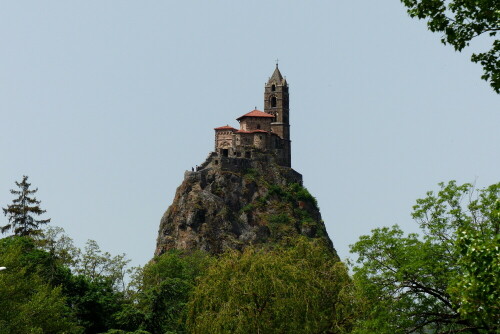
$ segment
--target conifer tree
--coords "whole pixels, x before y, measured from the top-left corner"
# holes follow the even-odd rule
[[[3,209],[4,213],[8,218],[9,223],[6,225],[1,227],[1,232],[5,233],[11,229],[15,235],[22,236],[32,235],[40,233],[40,226],[49,223],[51,219],[38,220],[33,217],[38,216],[46,212],[47,211],[41,209],[39,205],[41,202],[36,199],[33,195],[38,191],[38,188],[31,190],[30,189],[31,184],[27,182],[29,176],[23,176],[23,180],[20,182],[15,182],[19,190],[15,190],[11,189],[10,192],[18,197],[14,199],[12,204]]]

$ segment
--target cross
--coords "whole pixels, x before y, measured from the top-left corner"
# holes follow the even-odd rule
[[[276,66],[278,66],[279,59],[276,59]]]

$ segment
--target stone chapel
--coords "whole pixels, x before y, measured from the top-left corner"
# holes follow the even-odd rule
[[[265,85],[264,96],[264,111],[255,109],[237,118],[239,125],[239,130],[228,125],[215,128],[215,151],[216,155],[222,158],[253,159],[255,154],[262,153],[270,153],[274,155],[277,163],[282,166],[287,167],[291,167],[291,149],[289,115],[289,88],[286,80],[281,74],[277,63],[275,70]]]

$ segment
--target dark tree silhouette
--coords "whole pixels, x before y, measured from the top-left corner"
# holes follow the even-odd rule
[[[27,182],[29,176],[23,176],[23,180],[20,182],[15,182],[19,190],[15,190],[11,189],[10,192],[18,197],[14,199],[12,204],[3,209],[4,213],[8,218],[9,223],[6,225],[1,227],[1,232],[5,233],[12,229],[15,235],[21,236],[34,235],[40,233],[40,226],[49,223],[51,219],[37,220],[33,216],[39,216],[47,211],[41,209],[39,205],[41,202],[33,196],[39,189],[29,190],[31,184]]]

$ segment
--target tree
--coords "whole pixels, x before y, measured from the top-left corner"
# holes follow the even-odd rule
[[[81,250],[73,245],[73,239],[68,236],[63,228],[56,226],[47,226],[40,234],[36,235],[34,239],[36,240],[39,247],[49,253],[59,264],[72,269],[76,268],[80,260],[81,254]]]
[[[364,299],[365,312],[358,324],[357,333],[422,333],[426,332],[449,333],[496,333],[500,328],[500,292],[497,288],[500,284],[499,272],[500,252],[499,236],[500,226],[499,212],[500,183],[477,191],[470,184],[458,185],[453,181],[446,184],[441,183],[439,193],[428,192],[426,198],[417,200],[412,216],[423,231],[423,238],[416,234],[405,235],[398,226],[374,229],[370,236],[363,236],[350,249],[359,255],[354,277]]]
[[[125,254],[113,256],[108,252],[103,252],[95,240],[88,240],[85,247],[85,251],[76,262],[76,272],[88,278],[92,281],[95,281],[101,279],[109,279],[117,290],[125,291],[126,287],[125,280],[126,275],[131,273],[131,269],[127,267],[130,260],[126,258]]]
[[[39,216],[47,211],[41,209],[39,205],[41,202],[31,195],[36,193],[39,189],[29,190],[31,184],[27,182],[29,176],[23,176],[23,180],[20,182],[15,182],[20,189],[21,190],[10,190],[11,193],[18,196],[17,198],[13,200],[13,204],[7,206],[7,208],[3,208],[4,213],[8,218],[9,223],[1,228],[1,232],[5,233],[9,230],[13,230],[14,234],[18,236],[23,236],[39,234],[41,231],[40,226],[49,223],[51,219],[37,220],[32,215]]]
[[[194,291],[188,306],[188,316],[187,325],[190,333],[347,333],[352,327],[356,307],[353,285],[346,268],[321,240],[308,240],[303,236],[286,246],[276,246],[272,249],[254,248],[247,248],[241,253],[234,251],[225,254],[211,265],[206,275],[201,278]]]
[[[135,278],[135,285],[138,293],[132,295],[133,304],[126,308],[117,316],[117,320],[121,323],[124,328],[146,330],[152,334],[175,333],[186,333],[185,323],[186,319],[186,306],[196,284],[196,280],[204,275],[208,266],[214,260],[204,251],[186,252],[172,250],[155,258],[140,271]]]
[[[76,324],[76,320],[71,310],[66,303],[66,299],[60,287],[55,287],[44,277],[45,265],[39,262],[41,253],[34,248],[33,240],[21,237],[0,239],[0,262],[8,268],[0,273],[0,334],[47,333],[81,333],[81,328]]]
[[[461,51],[470,44],[471,40],[482,35],[487,35],[493,40],[491,49],[489,51],[472,55],[471,60],[476,63],[480,63],[483,67],[483,72],[482,79],[488,81],[496,93],[500,93],[500,40],[494,38],[500,29],[500,2],[497,0],[400,0],[408,8],[407,11],[410,16],[420,19],[428,19],[427,26],[430,31],[443,33],[442,43],[452,45],[456,51]]]
[[[129,329],[135,330],[134,326],[129,326],[130,320],[125,321],[119,318],[127,316],[126,311],[133,308],[132,302],[124,291],[124,275],[129,271],[125,268],[128,262],[123,255],[113,257],[108,253],[103,253],[95,241],[88,241],[84,254],[74,246],[72,240],[65,234],[62,228],[46,228],[36,235],[16,236],[0,239],[0,263],[8,268],[0,273],[0,334],[15,333],[103,333],[107,331],[117,334]],[[138,331],[134,334],[142,334],[147,333]]]
[[[110,279],[102,278],[98,280],[92,280],[82,275],[70,275],[65,281],[61,282],[62,291],[66,298],[77,320],[77,324],[83,328],[83,333],[89,334],[98,333],[102,333],[111,329],[120,328],[115,319],[115,314],[121,311],[125,303],[123,293],[115,290],[113,283]]]
[[[484,211],[480,217],[474,217],[478,219],[488,219],[491,228],[472,228],[465,226],[458,228],[456,245],[459,256],[458,264],[464,269],[462,275],[451,284],[449,292],[459,306],[458,311],[462,317],[487,328],[488,324],[500,324],[500,250],[500,201],[498,197],[500,190],[500,185],[494,185],[480,194],[480,204],[476,201],[473,205],[482,206]]]

